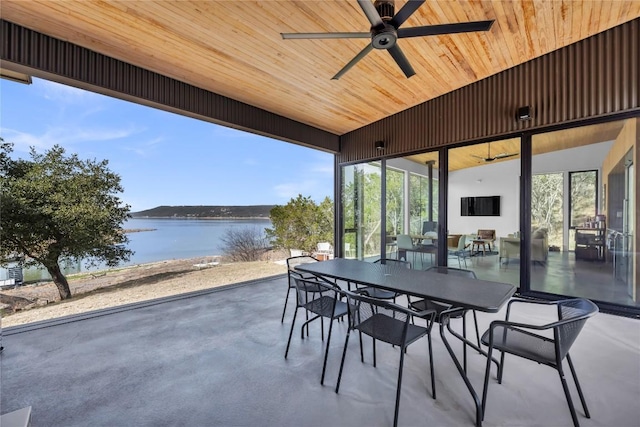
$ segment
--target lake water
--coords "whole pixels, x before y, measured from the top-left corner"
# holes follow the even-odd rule
[[[131,233],[127,235],[130,241],[128,247],[135,252],[128,265],[152,262],[170,259],[180,259],[214,255],[222,255],[222,238],[229,229],[255,228],[263,232],[265,228],[270,228],[273,224],[268,220],[217,220],[195,219],[156,219],[137,218],[128,220],[124,227],[126,229],[142,229],[151,228],[157,230]]]
[[[152,231],[146,231],[131,233],[127,235],[130,241],[127,247],[135,252],[129,262],[120,265],[124,266],[174,259],[179,259],[218,255],[222,255],[222,238],[229,229],[255,228],[264,233],[264,229],[272,226],[270,220],[224,220],[153,218],[134,218],[129,220],[124,224],[123,229],[156,229]],[[35,268],[24,271],[25,281],[49,278],[46,272]],[[75,263],[71,265],[63,266],[66,274],[85,270],[84,265]],[[5,269],[0,269],[0,280],[8,277]]]

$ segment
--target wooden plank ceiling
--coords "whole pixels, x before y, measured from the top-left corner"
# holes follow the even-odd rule
[[[624,126],[624,120],[580,127],[534,135],[532,141],[532,155],[536,155],[609,141],[615,140]],[[449,157],[449,170],[452,171],[513,160],[520,158],[520,138],[507,139],[450,149]],[[407,159],[423,165],[428,161],[435,161],[434,167],[438,169],[438,151],[433,151],[409,156]],[[492,157],[503,154],[516,154],[513,156],[488,161],[482,160],[489,157],[489,144]]]
[[[501,71],[613,27],[640,16],[640,0],[593,1],[527,0],[471,1],[428,0],[401,27],[406,27],[485,20],[496,20],[489,32],[400,39],[399,44],[416,71],[416,75],[407,80],[386,52],[374,50],[339,80],[331,80],[332,76],[368,44],[369,39],[282,40],[281,32],[352,32],[369,31],[368,20],[355,0],[277,1],[126,1],[94,0],[42,1],[2,0],[0,10],[3,19],[153,71],[337,134],[343,134]],[[397,0],[396,12],[406,1]]]

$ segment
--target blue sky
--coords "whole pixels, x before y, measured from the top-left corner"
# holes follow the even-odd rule
[[[110,168],[121,176],[125,192],[120,196],[135,211],[147,209],[160,205],[229,205],[284,204],[299,194],[310,196],[318,202],[333,195],[333,155],[288,143],[232,129],[35,78],[32,85],[26,85],[2,79],[0,83],[0,135],[5,141],[14,143],[14,157],[28,158],[29,147],[34,146],[40,153],[56,144],[61,145],[69,153],[76,153],[83,159],[108,159]]]

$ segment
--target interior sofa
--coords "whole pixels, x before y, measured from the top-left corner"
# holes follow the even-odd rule
[[[549,248],[548,243],[548,231],[543,228],[539,228],[532,231],[531,238],[531,258],[534,263],[545,264],[547,260]],[[520,238],[509,234],[509,237],[500,237],[499,259],[499,263],[502,264],[502,260],[516,259],[520,259]]]

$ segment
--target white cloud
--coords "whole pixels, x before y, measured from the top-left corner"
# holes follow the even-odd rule
[[[316,180],[303,180],[303,181],[278,184],[274,188],[276,196],[282,199],[288,200],[296,197],[300,194],[304,196],[314,195],[320,188],[320,182]]]
[[[46,80],[34,79],[34,88],[40,91],[45,99],[53,101],[57,103],[72,104],[94,102],[103,96],[98,94],[74,87],[61,84]]]
[[[47,150],[56,144],[66,147],[75,144],[87,142],[102,141],[107,141],[126,138],[140,131],[132,127],[128,128],[107,128],[103,129],[99,128],[82,128],[70,126],[58,126],[47,130],[42,134],[38,135],[7,128],[0,128],[0,133],[7,142],[13,142],[16,151],[28,151],[31,146],[35,147],[37,151]]]
[[[309,167],[310,172],[324,175],[328,176],[333,177],[334,173],[334,164],[332,160],[331,161],[319,163],[311,164]]]
[[[247,132],[220,125],[213,125],[211,133],[215,140],[225,139],[243,139],[248,137],[254,135],[254,134]]]
[[[156,138],[146,141],[139,143],[135,146],[127,146],[122,148],[126,151],[132,152],[142,157],[147,157],[154,152],[156,146],[166,139],[163,137],[156,137]]]

